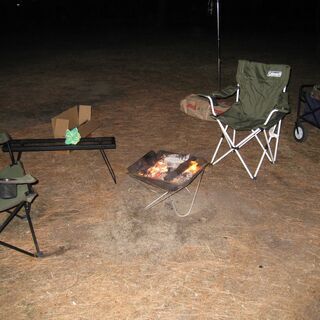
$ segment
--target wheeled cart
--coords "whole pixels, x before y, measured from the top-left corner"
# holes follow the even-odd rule
[[[315,127],[320,129],[320,85],[316,85],[303,85],[300,87],[299,94],[297,113],[297,117],[293,133],[294,137],[297,142],[302,142],[306,140],[308,136],[307,128],[303,123],[307,123]]]

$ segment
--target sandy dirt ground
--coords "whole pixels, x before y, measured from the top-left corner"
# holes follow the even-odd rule
[[[128,176],[126,168],[151,149],[195,154],[209,161],[220,136],[218,124],[189,117],[179,110],[179,101],[190,93],[208,93],[217,88],[216,46],[214,33],[195,30],[166,35],[139,33],[129,37],[124,33],[72,34],[61,37],[50,35],[16,39],[7,38],[0,54],[0,103],[1,109],[0,128],[10,133],[13,138],[48,138],[52,136],[50,118],[76,103],[93,105],[93,118],[103,123],[93,136],[116,136],[117,149],[106,152],[117,176],[117,184],[114,184],[98,151],[75,151],[68,155],[45,152],[23,154],[22,159],[25,169],[39,180],[36,189],[39,194],[32,207],[33,222],[44,258],[35,259],[0,247],[0,319],[270,319],[320,319],[320,297],[319,246],[320,242],[319,191],[319,130],[309,126],[309,138],[303,143],[296,143],[292,134],[295,121],[299,86],[308,83],[319,83],[320,64],[308,39],[300,36],[291,37],[260,35],[225,35],[222,44],[222,85],[233,84],[238,59],[290,64],[292,71],[288,92],[292,110],[283,123],[278,159],[275,166],[265,162],[256,181],[251,181],[235,155],[206,169],[192,214],[184,218],[179,218],[167,200],[147,212],[142,209],[157,196],[152,190]],[[16,219],[1,235],[1,239],[28,249],[33,249],[26,221]],[[249,146],[244,155],[253,166],[257,160],[255,146]],[[190,198],[185,192],[177,194],[176,200],[183,208]],[[9,163],[8,153],[0,153],[1,167]]]

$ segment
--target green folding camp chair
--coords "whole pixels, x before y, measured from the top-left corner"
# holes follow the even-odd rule
[[[36,198],[37,194],[32,187],[32,186],[37,180],[29,174],[26,174],[21,162],[17,160],[17,162],[6,167],[0,172],[0,212],[8,214],[7,217],[2,220],[3,221],[0,225],[0,234],[4,230],[15,217],[23,219],[27,219],[32,237],[36,251],[35,253],[23,249],[3,241],[0,241],[0,245],[4,246],[17,251],[32,256],[37,257],[42,256],[34,230],[30,214],[32,201]],[[6,143],[9,138],[6,134],[2,133],[0,135],[0,144]],[[25,212],[25,217],[19,214],[23,208]]]
[[[222,131],[222,135],[215,150],[211,160],[213,166],[230,154],[235,153],[238,157],[252,180],[256,178],[265,157],[272,163],[276,162],[282,120],[290,111],[286,89],[290,75],[290,68],[288,65],[272,64],[267,64],[243,60],[239,60],[236,77],[237,85],[228,87],[211,95],[198,95],[209,100],[208,108],[211,109],[211,118],[217,121]],[[260,159],[254,172],[251,171],[239,151],[252,140],[257,141],[260,146],[262,151]],[[222,113],[219,100],[229,98],[235,96],[235,100],[233,104]],[[228,150],[218,157],[218,152],[224,139],[228,142]],[[237,140],[237,134],[240,130],[249,134]]]

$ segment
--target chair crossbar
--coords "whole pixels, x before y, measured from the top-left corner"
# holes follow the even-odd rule
[[[241,140],[237,143],[235,142],[236,138],[236,130],[232,129],[232,136],[231,138],[228,132],[228,125],[224,125],[218,120],[221,129],[223,134],[219,141],[211,160],[211,164],[214,165],[218,163],[228,155],[233,152],[235,152],[251,179],[255,179],[260,169],[262,162],[266,156],[271,163],[274,163],[276,160],[277,152],[280,134],[281,120],[278,123],[268,130],[259,128],[252,130],[250,134]],[[251,139],[256,139],[262,150],[262,154],[259,160],[258,164],[254,173],[252,173],[245,161],[240,153],[240,149],[246,145]],[[228,145],[229,145],[229,149],[218,158],[216,159],[219,150],[224,139],[226,140]],[[265,144],[260,140],[259,135],[262,131],[263,133]],[[271,141],[274,137],[275,141],[275,146],[273,151],[271,145]]]
[[[0,241],[0,245],[1,245],[24,254],[34,257],[40,257],[43,255],[41,251],[40,250],[38,243],[33,226],[30,214],[31,205],[29,203],[25,202],[21,202],[13,211],[7,210],[6,211],[10,214],[0,226],[0,233],[2,233],[8,225],[14,218],[14,217],[18,216],[18,212],[24,207],[28,223],[32,237],[36,252],[34,253],[13,245],[3,241]]]

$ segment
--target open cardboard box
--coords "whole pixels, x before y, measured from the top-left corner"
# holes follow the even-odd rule
[[[65,138],[66,130],[68,129],[70,130],[77,127],[81,137],[87,137],[95,130],[100,126],[100,122],[91,120],[92,108],[90,105],[77,105],[79,106],[74,106],[70,108],[56,116],[51,119],[53,131],[54,138]]]

